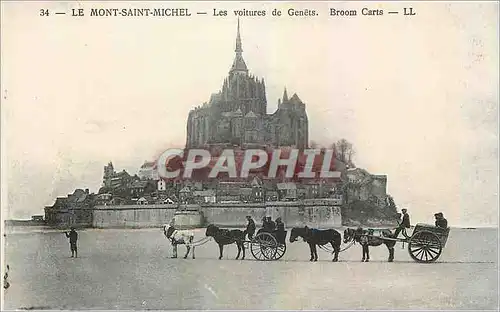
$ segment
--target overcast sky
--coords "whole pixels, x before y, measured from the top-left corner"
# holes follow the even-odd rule
[[[42,4],[43,2],[2,2],[1,67],[2,101],[2,204],[10,218],[24,218],[43,213],[43,206],[52,204],[57,196],[65,196],[76,188],[89,188],[96,193],[102,181],[103,166],[112,159],[116,169],[135,173],[144,160],[151,160],[166,148],[185,145],[187,115],[190,109],[208,100],[211,93],[218,91],[233,61],[236,23],[232,9],[267,9],[267,17],[241,17],[241,30],[244,58],[251,73],[266,80],[269,113],[274,111],[286,85],[289,95],[296,93],[305,102],[309,119],[310,139],[325,145],[344,137],[355,145],[356,163],[374,174],[388,174],[388,190],[400,208],[408,208],[413,222],[433,222],[433,213],[443,211],[452,225],[498,225],[498,3],[441,3],[282,3],[185,3],[177,6],[190,8],[194,16],[174,18],[107,18],[89,17],[89,9],[106,7],[96,2]],[[364,7],[383,9],[385,15],[377,17],[336,18],[328,16],[329,8],[359,9]],[[286,17],[286,10],[293,7],[315,9],[319,17]],[[53,13],[83,7],[87,16],[79,19]],[[402,10],[404,6],[414,8],[417,16],[387,15],[388,10]],[[212,12],[213,8],[229,10],[228,16],[195,15],[195,10]],[[148,7],[147,3],[114,3],[106,5],[115,8]],[[279,18],[270,16],[272,8],[283,8],[285,16]],[[39,17],[40,8],[49,8],[51,17]],[[152,2],[149,7],[167,7],[173,4]]]

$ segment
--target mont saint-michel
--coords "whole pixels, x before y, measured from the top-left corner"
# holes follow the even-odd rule
[[[387,194],[387,175],[372,174],[354,165],[353,159],[354,149],[352,144],[343,138],[327,147],[334,150],[333,169],[339,173],[335,178],[326,179],[321,177],[307,180],[292,180],[277,176],[262,175],[258,173],[234,180],[227,180],[223,178],[170,180],[161,178],[156,160],[146,160],[135,175],[124,171],[116,171],[112,161],[104,166],[102,185],[96,195],[87,189],[79,189],[65,197],[57,198],[55,204],[45,208],[45,222],[52,226],[119,227],[142,227],[161,226],[174,218],[179,226],[201,226],[211,223],[230,226],[241,226],[245,224],[245,216],[249,215],[258,220],[265,216],[280,217],[287,226],[310,224],[316,226],[339,226],[345,223],[360,222],[369,223],[392,222],[396,211],[396,206],[391,196]],[[220,149],[249,150],[261,149],[302,150],[320,147],[309,138],[309,122],[306,103],[296,93],[283,87],[283,94],[277,102],[277,110],[269,113],[265,79],[251,74],[243,56],[243,45],[239,19],[237,21],[233,60],[227,75],[223,80],[221,89],[208,96],[208,100],[190,111],[186,123],[187,133],[185,150],[202,149],[217,153]]]

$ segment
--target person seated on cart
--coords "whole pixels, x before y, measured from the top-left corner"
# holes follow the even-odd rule
[[[263,217],[262,220],[262,230],[267,230],[269,227],[268,220],[267,222],[267,217]]]
[[[285,240],[284,234],[285,236],[285,226],[283,222],[282,221],[281,217],[278,217],[275,222],[276,222],[276,235],[278,239],[279,242],[283,244]]]
[[[401,221],[396,229],[394,233],[394,238],[397,238],[400,232],[406,229],[411,227],[409,214],[407,213],[407,209],[402,209],[402,216]]]
[[[270,232],[271,232],[275,231],[276,227],[276,225],[274,221],[271,220],[273,219],[269,216],[268,215],[267,220],[268,228]]]
[[[276,229],[279,233],[279,231],[284,232],[285,230],[285,226],[283,222],[282,221],[281,217],[278,217],[276,220]]]
[[[435,222],[435,226],[438,227],[445,229],[449,228],[448,227],[448,223],[444,216],[442,212],[437,212],[439,213],[434,214],[436,220]]]
[[[254,234],[256,229],[256,226],[254,221],[251,216],[246,216],[246,218],[248,222],[246,229],[246,230],[248,237],[249,240],[252,240]]]

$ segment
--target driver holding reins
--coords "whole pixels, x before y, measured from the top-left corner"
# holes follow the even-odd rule
[[[396,229],[394,233],[394,238],[397,238],[400,232],[405,229],[411,227],[409,214],[407,213],[407,209],[402,209],[402,216],[401,221]]]

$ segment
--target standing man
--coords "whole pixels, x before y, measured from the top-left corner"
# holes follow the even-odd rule
[[[256,229],[256,226],[254,221],[251,216],[246,216],[246,218],[248,222],[246,229],[246,230],[248,237],[249,240],[252,240],[254,234]]]
[[[438,227],[445,229],[448,228],[448,223],[446,219],[444,217],[442,212],[439,212],[434,215],[436,220],[435,222],[435,226]]]
[[[402,218],[400,223],[399,224],[398,229],[397,227],[394,234],[394,238],[397,238],[399,234],[402,230],[406,228],[410,228],[411,226],[410,222],[410,218],[407,212],[407,209],[402,209]]]
[[[71,252],[72,253],[71,257],[77,257],[78,253],[77,252],[77,245],[78,235],[73,226],[71,228],[70,232],[65,232],[66,237],[69,238],[70,242],[70,246]]]
[[[171,222],[170,220],[169,226],[176,228],[175,227],[175,217],[172,217]]]

